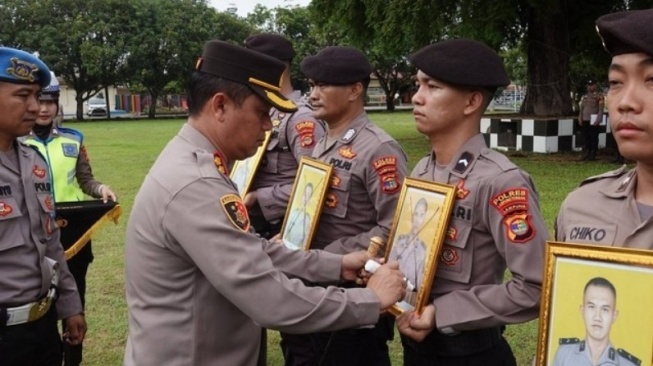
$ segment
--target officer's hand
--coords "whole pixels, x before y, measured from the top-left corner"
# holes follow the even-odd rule
[[[363,269],[367,260],[371,258],[366,251],[358,251],[347,254],[342,257],[342,261],[341,278],[345,280],[352,281],[357,279],[362,272],[366,272]]]
[[[399,263],[395,261],[392,261],[387,264],[380,266],[370,278],[366,287],[374,290],[380,301],[381,310],[384,310],[404,298],[406,289],[406,283],[404,274],[399,269]]]
[[[277,244],[283,244],[283,242],[281,238],[281,233],[276,234],[276,235],[269,239],[269,242]]]
[[[252,191],[252,192],[247,193],[243,201],[243,203],[246,207],[246,208],[250,209],[256,204],[257,200],[257,193],[256,191]]]
[[[107,203],[107,202],[110,197],[112,201],[116,202],[117,198],[115,194],[110,188],[109,186],[103,184],[100,188],[101,200],[102,198],[103,203]]]
[[[418,342],[422,342],[433,330],[435,327],[435,305],[431,304],[425,307],[421,315],[419,315],[412,310],[406,312],[397,318],[396,321],[397,327],[400,333]]]
[[[87,325],[83,314],[78,314],[65,319],[67,331],[63,335],[63,340],[72,345],[81,345],[86,335]]]

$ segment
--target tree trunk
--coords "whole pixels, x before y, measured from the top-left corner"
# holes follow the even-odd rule
[[[109,90],[108,86],[105,86],[104,91],[105,89],[105,100],[106,106],[107,118],[110,119],[111,117],[111,105],[109,97]]]
[[[84,102],[82,98],[81,93],[76,93],[76,119],[80,121],[84,120]]]
[[[155,118],[156,106],[157,101],[158,97],[158,92],[150,91],[151,101],[148,112],[148,118]]]
[[[390,91],[385,91],[386,97],[386,107],[387,111],[392,112],[396,111],[395,110],[394,99],[394,95],[395,93],[393,91],[389,90]]]
[[[550,12],[543,9],[535,9],[531,7],[528,22],[527,38],[528,72],[527,77],[528,81],[526,94],[520,112],[525,115],[540,116],[568,116],[573,114],[569,75],[570,65],[567,18],[565,11],[559,8]],[[558,7],[564,6],[558,0]]]

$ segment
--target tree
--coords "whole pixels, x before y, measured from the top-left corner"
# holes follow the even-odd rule
[[[572,115],[572,103],[570,91],[570,60],[573,55],[588,51],[578,46],[599,42],[593,30],[593,22],[600,15],[624,9],[629,5],[634,8],[650,4],[650,0],[629,1],[593,0],[515,0],[493,1],[443,0],[392,0],[381,2],[370,0],[313,0],[311,5],[315,10],[316,21],[320,24],[337,23],[346,28],[352,42],[361,49],[371,45],[385,51],[385,55],[405,55],[433,41],[452,38],[472,38],[485,42],[496,50],[514,48],[521,40],[527,57],[527,92],[521,113],[539,116]]]

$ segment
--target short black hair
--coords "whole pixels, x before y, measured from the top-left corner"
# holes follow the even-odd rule
[[[606,288],[610,289],[616,299],[617,295],[615,286],[608,280],[602,277],[596,277],[591,279],[590,279],[585,286],[585,287],[583,292],[584,296],[589,286],[603,287]]]
[[[203,72],[193,72],[187,89],[188,101],[188,110],[190,116],[198,116],[204,106],[216,93],[223,92],[228,96],[239,106],[251,95],[255,93],[252,89],[245,85],[238,83]]]

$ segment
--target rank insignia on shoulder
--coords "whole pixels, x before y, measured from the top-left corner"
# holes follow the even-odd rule
[[[351,159],[357,156],[357,153],[353,151],[351,146],[343,146],[338,149],[339,154],[343,157],[347,159]]]
[[[282,122],[278,119],[274,119],[273,121],[272,119],[272,123],[273,127],[278,127],[281,123]]]
[[[581,342],[582,341],[578,338],[561,338],[559,339],[559,343],[560,345],[567,344],[576,344]]]
[[[454,172],[461,174],[465,172],[469,167],[473,161],[475,156],[471,153],[466,151],[462,153],[456,164],[453,169]]]
[[[37,177],[42,179],[43,178],[46,176],[46,169],[38,166],[36,165],[34,165],[33,170],[33,174]]]
[[[220,202],[227,215],[227,216],[234,226],[246,232],[249,231],[250,223],[247,210],[245,206],[242,202],[240,196],[233,194],[229,194],[220,198]]]
[[[217,151],[213,153],[214,159],[214,163],[217,169],[220,173],[225,175],[229,175],[227,167],[224,160],[221,155],[218,151]]]
[[[621,348],[617,350],[617,354],[621,357],[626,359],[634,364],[634,365],[639,366],[641,365],[641,360],[623,349],[622,350]]]

